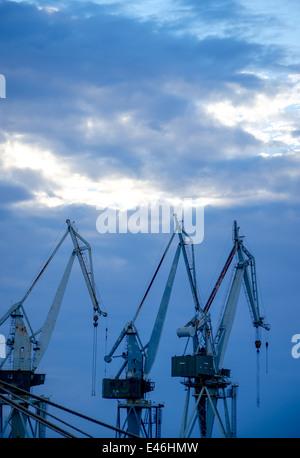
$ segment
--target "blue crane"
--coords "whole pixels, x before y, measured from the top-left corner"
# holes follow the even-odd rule
[[[106,362],[110,363],[122,341],[126,339],[126,351],[121,354],[124,361],[114,378],[104,378],[102,382],[102,398],[125,400],[118,404],[117,426],[138,436],[147,437],[160,437],[160,420],[162,404],[156,405],[145,398],[146,394],[154,389],[155,384],[149,378],[150,372],[155,362],[163,330],[179,260],[182,252],[195,303],[200,308],[192,277],[192,269],[190,265],[186,245],[183,241],[182,234],[184,230],[175,217],[176,226],[142,300],[132,320],[125,325],[111,350],[104,358]],[[176,234],[180,237],[158,310],[149,341],[146,345],[143,345],[135,323],[147,296],[151,288]],[[120,426],[120,415],[121,409],[125,410],[125,422]],[[154,416],[156,420],[153,426],[151,420]],[[151,416],[151,408],[155,410],[155,414]],[[155,432],[151,429],[155,425]]]
[[[140,304],[132,320],[126,323],[111,350],[104,358],[106,363],[110,363],[116,351],[124,339],[126,340],[126,351],[121,356],[124,360],[118,372],[114,378],[104,378],[102,382],[102,394],[103,398],[112,399],[121,399],[125,401],[118,404],[117,426],[135,435],[145,437],[160,437],[160,421],[162,405],[149,402],[145,398],[146,394],[154,389],[154,382],[149,381],[149,375],[156,358],[158,348],[162,333],[180,254],[180,247],[177,248],[161,301],[156,317],[149,343],[143,345],[137,329],[135,323],[144,303],[170,247],[175,235],[174,231]],[[123,409],[126,413],[124,424],[120,426],[120,414]],[[155,422],[151,421],[155,416]]]
[[[236,437],[236,399],[237,385],[230,382],[230,370],[223,368],[223,363],[236,312],[241,287],[243,283],[250,307],[253,325],[256,331],[255,347],[258,356],[261,344],[259,333],[261,327],[269,331],[270,327],[260,314],[257,286],[255,258],[244,245],[243,238],[239,234],[239,228],[236,221],[234,221],[233,232],[233,247],[218,278],[216,283],[206,303],[202,308],[198,306],[199,301],[195,301],[195,315],[185,326],[177,330],[177,336],[192,339],[192,354],[186,354],[187,344],[183,355],[172,357],[172,377],[184,377],[184,382],[187,392],[180,432],[180,437],[190,437],[198,419],[201,437],[211,437],[215,420],[216,420],[224,437]],[[220,324],[214,336],[209,311],[225,276],[235,256],[237,257],[234,275]],[[225,422],[221,418],[217,405],[220,399],[224,400]],[[227,402],[228,397],[232,399],[232,415],[230,423]],[[189,415],[189,408],[191,391],[195,400],[192,411]]]

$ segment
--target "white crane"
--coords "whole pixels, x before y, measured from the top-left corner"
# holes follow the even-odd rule
[[[32,386],[44,383],[45,375],[35,373],[49,345],[60,309],[75,257],[77,257],[86,283],[93,307],[94,348],[96,344],[96,336],[98,321],[98,317],[108,315],[100,308],[100,301],[97,296],[94,277],[91,249],[89,244],[77,231],[72,223],[67,219],[67,229],[59,242],[21,300],[13,305],[9,309],[0,320],[0,327],[11,317],[13,320],[11,336],[7,341],[9,350],[0,367],[0,380],[10,383],[29,392]],[[74,246],[47,316],[40,330],[34,331],[31,325],[24,307],[24,303],[52,260],[69,233]],[[12,428],[12,437],[26,437],[26,422],[19,411],[12,409],[10,417]],[[12,356],[12,369],[3,369],[5,361]],[[93,358],[93,375],[95,372],[95,348]],[[93,376],[93,390],[95,381]]]

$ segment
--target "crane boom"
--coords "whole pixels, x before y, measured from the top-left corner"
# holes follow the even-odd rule
[[[24,314],[23,304],[31,292],[41,276],[43,274],[58,250],[67,236],[68,234],[68,230],[67,230],[62,237],[60,241],[52,253],[39,273],[32,283],[23,297],[20,301],[12,305],[0,320],[0,327],[17,309],[22,308]]]
[[[64,295],[68,281],[75,257],[78,258],[82,271],[93,305],[95,316],[100,315],[106,316],[108,314],[101,310],[96,293],[90,245],[74,228],[69,219],[66,219],[68,227],[42,268],[30,286],[21,300],[10,307],[0,320],[0,326],[10,317],[18,317],[17,321],[22,324],[24,331],[24,335],[20,336],[18,332],[15,336],[13,344],[14,358],[14,369],[20,368],[21,361],[18,357],[19,351],[24,345],[24,339],[28,340],[30,348],[33,342],[36,346],[31,370],[35,371],[39,364],[48,347],[54,328]],[[24,308],[24,303],[52,260],[66,238],[68,234],[70,234],[74,247],[50,308],[43,326],[38,331],[34,332],[32,328]],[[84,250],[88,250],[89,256],[89,263],[83,254]],[[27,331],[23,317],[30,330],[31,336]],[[39,340],[35,339],[38,334],[40,334]]]
[[[211,294],[205,305],[204,309],[204,313],[207,313],[214,299],[221,284],[232,261],[237,249],[237,245],[235,244],[232,249],[224,266],[213,289]]]
[[[56,322],[63,298],[71,271],[73,264],[75,258],[74,253],[72,253],[57,291],[41,331],[41,334],[36,346],[32,369],[34,372],[37,368],[49,345],[51,337],[53,333]]]
[[[96,294],[94,277],[92,259],[91,252],[91,248],[89,244],[73,227],[69,219],[66,220],[68,226],[68,230],[70,233],[74,246],[75,254],[77,255],[84,278],[94,307],[95,312],[99,313],[100,315],[107,316],[107,313],[101,310]],[[87,250],[89,255],[89,262],[84,256],[84,251]],[[81,247],[79,244],[78,238],[83,244]]]
[[[167,310],[173,286],[174,281],[179,259],[180,253],[180,246],[178,245],[174,258],[173,262],[165,289],[157,315],[148,346],[147,355],[144,371],[144,379],[148,378],[150,372],[155,360],[164,324]]]
[[[241,287],[243,279],[244,270],[244,266],[241,265],[237,267],[225,309],[219,329],[217,335],[217,343],[215,347],[216,354],[215,361],[215,366],[216,370],[220,370],[223,363],[223,361],[227,347],[234,319]]]
[[[33,370],[36,369],[46,351],[51,339],[62,302],[75,258],[76,255],[77,257],[93,304],[94,312],[103,316],[107,316],[106,312],[101,311],[98,300],[96,296],[95,284],[93,270],[91,254],[91,248],[89,244],[74,228],[69,219],[67,219],[66,222],[68,226],[67,233],[70,233],[74,248],[67,265],[64,273],[45,321],[38,341],[33,362]],[[84,250],[88,250],[90,263],[86,259],[83,254]],[[58,248],[66,236],[66,233],[58,244]],[[50,258],[51,259],[57,250],[57,246]],[[97,318],[94,323],[96,326]]]

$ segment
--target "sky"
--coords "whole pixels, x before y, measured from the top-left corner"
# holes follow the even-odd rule
[[[96,284],[108,317],[101,317],[98,333],[97,396],[90,396],[92,345],[92,306],[78,264],[74,266],[51,343],[38,371],[47,373],[46,384],[33,390],[61,403],[112,424],[116,421],[116,402],[101,398],[101,378],[116,374],[119,360],[114,361],[114,367],[104,363],[103,358],[127,322],[132,319],[169,237],[166,233],[98,233],[97,219],[104,207],[131,211],[144,203],[177,202],[192,198],[199,199],[204,207],[204,240],[195,246],[198,286],[204,303],[232,246],[232,224],[237,219],[247,246],[256,258],[262,306],[270,324],[267,374],[264,350],[261,355],[260,408],[256,406],[256,356],[254,346],[255,335],[247,305],[242,293],[225,360],[234,380],[239,383],[238,406],[238,436],[243,437],[299,437],[298,414],[300,406],[299,387],[300,360],[292,357],[292,336],[300,333],[299,292],[300,167],[299,122],[300,88],[299,1],[216,0],[197,2],[179,0],[151,1],[34,1],[0,1],[0,73],[5,79],[5,97],[0,98],[0,214],[2,263],[0,269],[1,317],[11,305],[22,298],[32,280],[66,228],[65,219],[75,221],[79,232],[92,246]],[[182,259],[173,290],[159,353],[151,374],[156,387],[150,399],[164,403],[162,433],[166,437],[178,437],[184,402],[184,390],[179,380],[170,377],[170,361],[185,345],[176,337],[176,329],[186,323],[194,312]],[[43,321],[72,249],[70,239],[54,259],[53,264],[25,303],[27,313],[38,327]],[[172,259],[170,255],[153,294],[140,314],[138,326],[143,342],[147,340]],[[217,305],[225,299],[221,295],[211,313],[218,316]],[[102,437],[112,432],[101,431]]]

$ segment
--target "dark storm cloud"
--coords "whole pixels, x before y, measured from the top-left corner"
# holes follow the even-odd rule
[[[252,73],[240,73],[251,63],[262,69],[276,69],[283,58],[282,49],[274,46],[246,41],[242,33],[233,34],[231,27],[234,23],[254,24],[254,18],[236,2],[225,1],[191,6],[194,33],[186,33],[184,20],[158,22],[154,16],[143,21],[121,14],[122,5],[97,5],[91,2],[56,3],[59,11],[51,11],[27,3],[1,2],[0,7],[0,32],[1,72],[6,75],[8,100],[1,114],[2,129],[9,134],[23,134],[23,141],[52,151],[55,156],[72,157],[74,173],[78,169],[97,180],[107,173],[121,172],[128,176],[161,182],[160,187],[168,189],[186,187],[209,168],[213,180],[224,166],[224,159],[243,158],[239,165],[247,167],[246,158],[279,145],[264,144],[239,125],[229,127],[216,122],[204,109],[206,103],[229,99],[234,103],[252,103],[257,93],[276,93],[280,84],[275,81],[269,82]],[[207,29],[201,37],[200,19]],[[221,25],[223,31],[216,34],[216,27]],[[123,122],[127,117],[131,122]]]
[[[128,82],[141,83],[158,77],[169,76],[174,72],[179,77],[198,78],[202,75],[218,80],[222,77],[218,71],[219,66],[228,76],[240,69],[255,55],[261,54],[261,46],[248,44],[236,39],[209,37],[201,41],[191,37],[174,38],[169,32],[150,23],[140,23],[130,19],[106,14],[106,7],[94,6],[94,15],[86,17],[82,13],[82,5],[77,16],[77,5],[72,5],[72,10],[47,13],[43,10],[38,10],[36,6],[24,3],[3,2],[0,6],[1,45],[2,66],[5,71],[10,69],[9,64],[13,61],[15,78],[25,78],[23,94],[26,98],[26,87],[29,94],[42,92],[49,95],[60,94],[60,87],[51,86],[51,82],[59,82],[59,78],[69,78],[76,83],[91,83],[101,85]],[[30,80],[39,83],[31,93]],[[20,95],[11,88],[11,96]]]
[[[175,76],[196,82],[211,90],[217,85],[223,87],[224,82],[238,79],[241,84],[247,84],[245,77],[236,75],[249,62],[262,56],[266,61],[266,53],[263,46],[251,44],[232,38],[208,37],[200,41],[195,38],[185,36],[175,39],[173,35],[149,22],[143,24],[127,18],[109,15],[105,7],[93,5],[93,15],[87,17],[83,13],[85,6],[76,4],[70,10],[48,13],[43,10],[38,10],[36,6],[22,3],[3,2],[0,6],[1,53],[3,73],[7,74],[10,100],[26,100],[29,105],[34,102],[49,103],[53,99],[58,105],[57,114],[65,115],[68,109],[71,113],[70,102],[74,102],[73,109],[76,113],[82,89],[87,85],[105,86],[126,85],[126,90],[130,89],[127,100],[128,106],[138,91],[144,91],[146,83],[151,96],[158,94],[161,81]],[[252,77],[252,86],[261,82]],[[179,100],[185,97],[179,94]],[[149,82],[153,84],[152,91]]]
[[[23,201],[29,200],[32,197],[28,190],[20,186],[11,185],[10,183],[1,182],[0,185],[0,206],[5,206],[10,205],[10,204],[15,202],[19,203]]]

